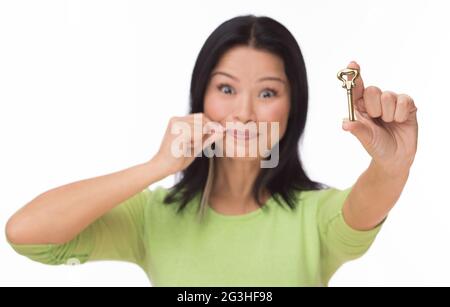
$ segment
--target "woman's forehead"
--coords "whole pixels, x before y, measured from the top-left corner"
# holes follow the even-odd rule
[[[221,71],[236,77],[243,76],[247,77],[251,76],[255,78],[272,77],[285,78],[284,67],[284,63],[280,57],[267,51],[246,46],[238,46],[230,49],[223,54],[213,72]]]

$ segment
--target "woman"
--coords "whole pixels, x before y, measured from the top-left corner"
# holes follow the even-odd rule
[[[405,184],[416,152],[418,127],[414,102],[408,95],[383,92],[377,87],[364,87],[362,78],[357,78],[354,93],[357,121],[344,121],[342,128],[354,134],[372,158],[370,165],[352,186],[344,190],[327,187],[308,178],[299,159],[298,145],[304,129],[307,115],[308,91],[305,65],[299,46],[289,31],[273,19],[251,15],[237,17],[223,23],[210,35],[200,52],[193,71],[191,86],[191,115],[171,118],[159,150],[149,161],[114,173],[68,184],[42,193],[11,217],[6,228],[7,240],[18,253],[46,264],[71,264],[97,260],[118,260],[134,262],[141,267],[155,286],[227,285],[232,286],[326,286],[334,272],[345,262],[363,255],[371,245],[389,211],[397,201]],[[149,191],[148,186],[167,176],[182,171],[182,179],[171,189],[159,187]],[[268,144],[267,148],[258,147],[256,154],[250,156],[251,146],[262,142]],[[202,133],[183,133],[186,127]],[[349,68],[360,69],[357,63],[351,62]],[[245,155],[235,154],[244,149]]]

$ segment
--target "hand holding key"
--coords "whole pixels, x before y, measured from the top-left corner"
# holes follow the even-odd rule
[[[359,65],[355,62],[351,62],[346,69],[339,72],[338,77],[347,91],[347,97],[349,109],[349,120],[343,120],[342,128],[356,136],[366,150],[377,164],[381,166],[389,174],[394,176],[400,171],[408,171],[414,159],[417,148],[418,127],[416,114],[417,108],[412,98],[405,94],[397,94],[391,91],[381,91],[376,85],[365,88]],[[351,114],[356,112],[356,118]]]

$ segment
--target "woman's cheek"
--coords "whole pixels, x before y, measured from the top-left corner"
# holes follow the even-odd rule
[[[222,101],[218,98],[210,97],[210,100],[206,101],[205,104],[205,115],[214,121],[220,121],[227,116],[230,111],[228,109],[225,102]]]
[[[279,122],[280,126],[280,128],[287,123],[288,116],[289,112],[289,106],[285,106],[285,104],[283,103],[275,103],[273,104],[268,106],[264,109],[262,111],[260,114],[262,119],[263,117],[265,121],[270,122]]]
[[[286,106],[284,103],[276,104],[274,103],[266,108],[260,113],[262,121],[267,122],[267,132],[266,137],[267,135],[268,143],[272,146],[283,136],[287,127],[287,123],[289,112],[289,105]],[[272,133],[275,136],[272,139]]]

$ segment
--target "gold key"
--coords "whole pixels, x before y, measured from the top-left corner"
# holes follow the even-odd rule
[[[337,75],[337,78],[343,82],[343,83],[342,87],[346,89],[347,91],[348,106],[349,112],[349,120],[351,121],[355,121],[354,108],[353,99],[353,95],[352,91],[355,84],[354,80],[360,75],[358,71],[359,70],[346,68],[347,69],[340,70]],[[344,78],[348,76],[350,76],[348,79]]]

